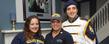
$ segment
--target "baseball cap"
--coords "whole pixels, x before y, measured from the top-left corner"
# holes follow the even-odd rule
[[[51,21],[56,20],[62,21],[62,16],[61,18],[60,14],[56,13],[53,13],[51,20]]]

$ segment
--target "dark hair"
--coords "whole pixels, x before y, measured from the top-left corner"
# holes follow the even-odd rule
[[[34,33],[30,31],[29,26],[32,19],[34,18],[38,19],[39,25],[39,30],[34,34],[41,34],[41,32],[40,21],[38,17],[34,15],[30,16],[26,19],[24,26],[24,31],[25,39],[28,40],[35,38],[33,37]]]

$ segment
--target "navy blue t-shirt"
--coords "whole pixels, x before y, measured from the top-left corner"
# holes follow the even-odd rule
[[[48,33],[46,36],[44,43],[47,44],[73,44],[73,39],[71,35],[69,35],[71,34],[67,32],[62,29],[58,35],[54,38],[52,36],[52,32]]]
[[[22,33],[18,33],[12,41],[11,44],[26,44],[27,42],[26,40],[25,42],[24,33],[25,32],[20,32]],[[28,41],[32,44],[37,44],[39,42],[43,42],[44,44],[44,38],[42,40],[37,38],[38,39],[33,39],[30,41]],[[42,35],[39,35],[39,37],[44,37]]]

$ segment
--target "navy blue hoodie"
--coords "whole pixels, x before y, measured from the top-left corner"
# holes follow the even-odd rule
[[[54,38],[52,36],[52,32],[51,32],[47,34],[45,39],[44,44],[73,44],[73,39],[71,35],[69,35],[71,34],[67,32],[62,29],[58,35]]]
[[[24,32],[20,32],[22,33],[18,33],[12,41],[11,44],[26,44],[26,42],[24,38]],[[37,44],[35,38],[32,42],[31,40],[31,44]],[[37,39],[40,43],[40,41],[44,41],[44,39],[40,40],[39,41],[37,37]],[[41,35],[39,35],[39,37],[44,37]]]

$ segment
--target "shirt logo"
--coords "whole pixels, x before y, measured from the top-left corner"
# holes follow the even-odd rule
[[[61,39],[57,39],[56,41],[58,44],[62,44],[63,41]]]

